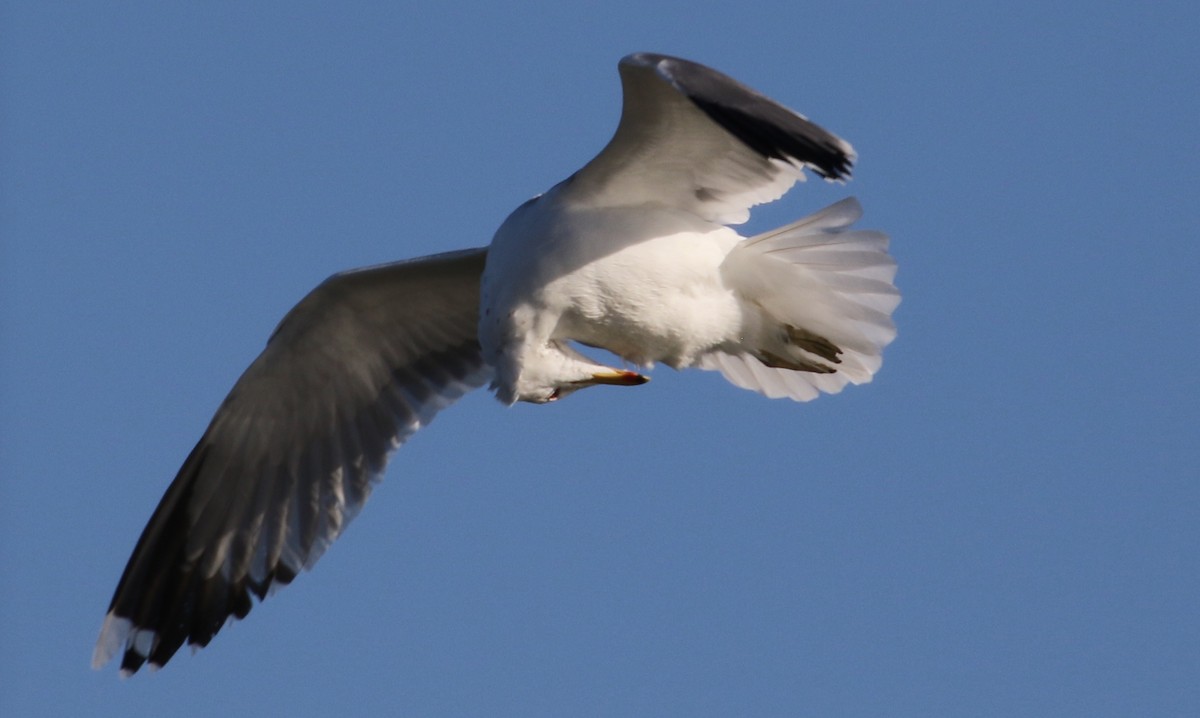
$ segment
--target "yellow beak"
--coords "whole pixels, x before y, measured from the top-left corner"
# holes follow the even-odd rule
[[[585,380],[579,383],[590,384],[598,384],[628,386],[634,386],[643,384],[649,381],[649,377],[636,372],[626,370],[614,369],[606,369],[605,371],[594,373],[591,380]]]

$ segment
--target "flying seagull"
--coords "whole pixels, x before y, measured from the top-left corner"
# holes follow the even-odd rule
[[[362,506],[392,451],[465,392],[489,383],[501,402],[549,403],[590,385],[642,385],[644,374],[597,363],[571,344],[602,348],[641,368],[660,363],[720,371],[731,383],[769,396],[805,401],[871,380],[895,331],[890,315],[899,302],[885,234],[850,228],[862,211],[851,197],[789,225],[746,239],[728,226],[746,221],[752,206],[778,199],[809,170],[830,181],[847,179],[856,154],[847,142],[735,80],[692,61],[641,52],[620,60],[624,107],[615,135],[599,155],[563,182],[517,208],[500,227],[489,246],[334,274],[286,314],[262,352],[235,384],[151,517],[116,588],[93,655],[95,668],[121,653],[122,674],[164,665],[184,643],[204,647],[227,621],[246,616],[253,604],[312,566]]]

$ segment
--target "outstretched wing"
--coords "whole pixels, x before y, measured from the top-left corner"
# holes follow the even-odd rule
[[[571,200],[603,207],[654,203],[684,209],[716,223],[737,224],[747,220],[751,206],[778,199],[797,181],[802,180],[805,166],[828,180],[847,178],[855,156],[851,145],[794,112],[725,75],[692,61],[642,52],[624,57],[619,65],[624,95],[622,116],[615,135],[603,151],[560,188]]]
[[[231,616],[242,619],[252,607],[251,593],[261,600],[273,589],[290,582],[301,569],[310,568],[361,507],[384,468],[389,453],[446,406],[491,377],[477,342],[479,287],[486,249],[474,249],[337,274],[313,290],[282,320],[265,349],[236,383],[145,527],[116,590],[97,643],[92,665],[99,667],[122,650],[122,672],[133,673],[145,662],[163,666],[184,642],[205,646]]]

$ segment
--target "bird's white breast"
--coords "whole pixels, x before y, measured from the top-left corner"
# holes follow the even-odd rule
[[[592,207],[559,200],[557,188],[518,209],[501,227],[493,241],[483,279],[481,333],[485,354],[498,352],[514,341],[572,340],[606,349],[640,365],[660,361],[673,366],[688,366],[698,354],[737,335],[742,319],[737,296],[722,280],[720,264],[740,238],[734,231],[682,211],[648,205],[629,207]]]

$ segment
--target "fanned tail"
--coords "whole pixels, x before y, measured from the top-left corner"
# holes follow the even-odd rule
[[[897,264],[887,253],[888,236],[876,231],[850,229],[863,212],[856,199],[848,198],[794,223],[743,241],[729,255],[721,268],[728,283],[739,291],[747,308],[748,330],[742,344],[734,350],[716,351],[701,357],[699,367],[719,371],[733,384],[775,398],[785,397],[806,402],[823,393],[837,393],[848,383],[868,383],[882,364],[882,350],[897,335],[891,316],[901,297],[893,282]]]

